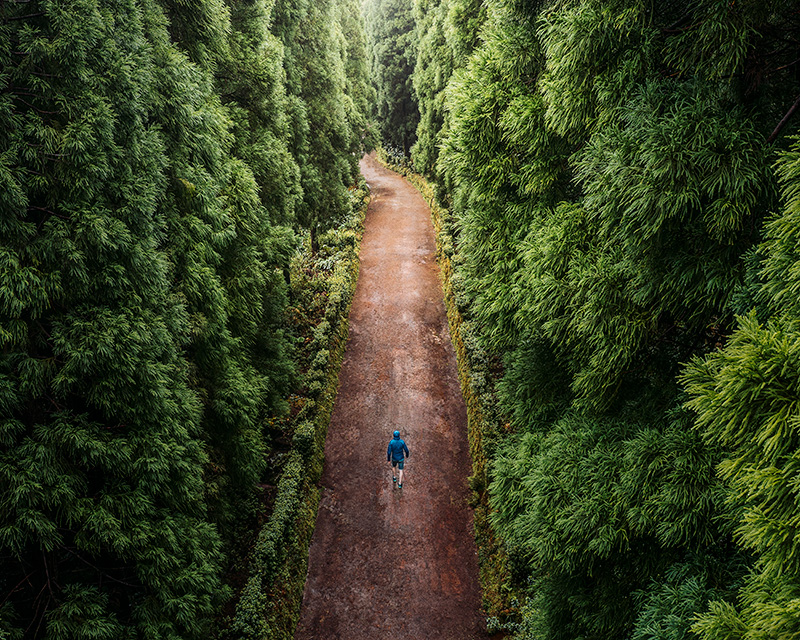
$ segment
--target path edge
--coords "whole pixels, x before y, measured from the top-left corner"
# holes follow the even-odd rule
[[[520,594],[514,593],[510,587],[513,583],[509,559],[504,547],[496,535],[490,521],[487,460],[491,457],[501,434],[507,429],[508,420],[499,414],[493,381],[495,377],[490,368],[486,353],[479,346],[473,329],[463,315],[454,278],[453,258],[456,252],[452,214],[437,201],[434,188],[426,179],[408,166],[394,164],[384,150],[379,147],[376,158],[385,168],[400,175],[422,195],[430,209],[436,244],[436,255],[451,339],[456,357],[459,381],[467,410],[467,427],[473,474],[468,480],[472,495],[469,505],[474,509],[474,534],[478,552],[479,578],[489,634],[499,631],[518,616]]]
[[[359,253],[364,231],[364,223],[370,199],[368,186],[361,175],[353,192],[363,190],[366,196],[353,202],[352,213],[343,226],[355,230],[354,234],[345,233],[341,249],[347,259],[336,264],[333,280],[337,286],[329,294],[324,318],[314,331],[314,349],[318,355],[328,353],[308,376],[315,380],[316,399],[296,424],[288,457],[278,487],[272,514],[262,528],[249,561],[249,577],[240,595],[232,621],[224,637],[239,640],[292,640],[299,621],[304,588],[307,577],[310,545],[314,531],[320,499],[319,481],[323,470],[325,442],[339,386],[339,376],[346,348],[349,329],[349,317],[360,269]]]

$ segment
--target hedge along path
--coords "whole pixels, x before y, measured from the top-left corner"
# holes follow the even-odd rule
[[[388,634],[417,639],[438,638],[460,640],[487,638],[482,610],[467,481],[471,466],[466,430],[466,412],[460,390],[435,257],[435,243],[429,208],[418,191],[401,177],[380,165],[373,154],[363,159],[360,167],[372,191],[361,248],[361,270],[351,310],[348,344],[340,375],[340,386],[326,442],[321,502],[310,552],[309,570],[296,640],[371,640]],[[385,451],[393,430],[399,428],[411,451],[403,490],[393,486]]]

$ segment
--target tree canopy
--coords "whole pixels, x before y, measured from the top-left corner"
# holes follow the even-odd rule
[[[416,58],[416,37],[412,2],[408,0],[366,0],[364,5],[367,38],[369,42],[371,79],[377,94],[373,108],[374,115],[383,144],[398,150],[403,155],[407,157],[415,140],[416,127],[419,120],[418,103],[413,88],[412,73]]]
[[[190,4],[168,0],[35,0],[0,4],[0,362],[0,635],[4,638],[203,638],[230,592],[221,585],[240,512],[264,472],[269,445],[263,422],[284,411],[293,370],[286,326],[287,287],[284,275],[295,246],[295,231],[331,227],[350,206],[344,194],[357,175],[353,158],[365,134],[367,87],[363,28],[356,4],[310,3],[298,8],[288,0],[204,0]],[[289,30],[303,34],[303,43],[288,36]]]
[[[793,3],[697,1],[658,3],[618,0],[483,1],[415,0],[416,62],[411,74],[420,117],[412,157],[415,169],[437,182],[437,195],[454,216],[454,276],[460,308],[497,373],[493,392],[507,422],[489,462],[494,526],[508,553],[517,590],[529,597],[509,627],[517,638],[780,638],[797,634],[794,523],[799,513],[793,479],[798,417],[797,298],[798,102],[800,79],[796,45],[800,23]]]

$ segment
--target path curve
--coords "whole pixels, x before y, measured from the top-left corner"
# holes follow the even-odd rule
[[[434,234],[427,204],[415,188],[368,156],[360,164],[372,193],[360,255],[361,268],[350,317],[348,344],[340,376],[340,387],[326,443],[322,499],[310,552],[309,570],[296,640],[363,640],[381,638],[467,640],[487,638],[477,577],[478,573],[467,482],[470,467],[465,408],[460,392],[435,258]],[[411,451],[403,490],[393,487],[386,457],[386,446],[394,428],[400,429]]]

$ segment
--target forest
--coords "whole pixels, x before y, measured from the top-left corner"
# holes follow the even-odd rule
[[[481,433],[472,486],[489,632],[516,639],[759,640],[800,637],[800,84],[800,4],[783,0],[0,0],[0,640],[292,638],[313,521],[325,431],[357,265],[358,227],[366,193],[357,160],[376,144],[389,164],[425,178],[440,216],[440,252],[447,258],[457,351],[471,373],[462,377],[472,433]]]
[[[242,586],[240,540],[250,541],[270,508],[279,516],[305,494],[290,491],[304,461],[286,442],[308,443],[308,408],[323,387],[340,292],[333,282],[347,280],[330,262],[354,245],[353,216],[362,201],[357,162],[369,134],[366,115],[372,97],[363,22],[357,0],[9,0],[0,5],[0,638],[86,639],[247,637],[249,598],[232,617],[230,599]],[[289,545],[273,517],[260,535],[251,578],[274,574],[279,555],[264,552]]]
[[[505,557],[502,589],[514,591],[489,623],[519,639],[793,638],[800,636],[800,495],[797,482],[800,425],[800,117],[800,6],[795,2],[586,0],[374,0],[373,15],[391,16],[392,26],[367,15],[377,99],[376,118],[389,161],[426,175],[443,210],[463,342],[477,368],[468,384],[484,413],[486,473],[487,517]]]

